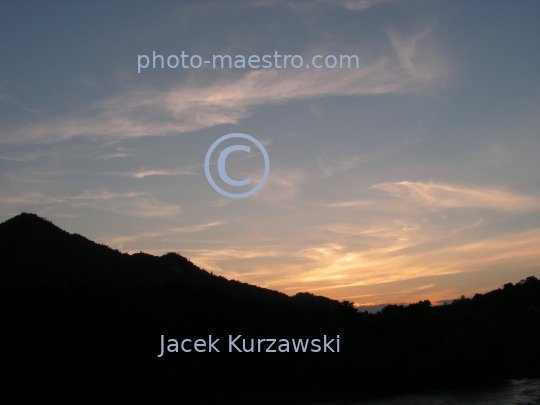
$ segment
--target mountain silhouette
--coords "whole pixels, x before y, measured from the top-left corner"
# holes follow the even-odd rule
[[[78,234],[71,234],[59,228],[49,221],[31,213],[23,213],[0,224],[0,250],[6,270],[0,274],[1,278],[40,278],[51,283],[81,283],[89,285],[121,285],[126,286],[161,285],[173,282],[181,282],[198,286],[215,287],[240,297],[249,297],[273,300],[286,300],[291,298],[285,294],[212,274],[198,267],[183,256],[173,253],[168,253],[160,257],[144,253],[126,254],[94,242]],[[291,299],[301,302],[316,303],[320,305],[338,305],[337,301],[307,293],[300,293]]]
[[[2,351],[3,403],[145,402],[150,403],[283,403],[295,401],[353,399],[446,387],[468,387],[501,382],[508,378],[540,377],[540,281],[533,276],[490,292],[469,298],[462,297],[447,305],[434,306],[427,300],[407,305],[389,305],[377,314],[358,312],[349,301],[340,302],[308,293],[300,293],[290,297],[285,294],[211,274],[177,254],[171,253],[158,257],[143,253],[126,254],[65,231],[37,215],[23,213],[0,224],[0,346]],[[162,340],[219,341],[220,352],[187,352],[164,349]],[[301,342],[333,339],[332,350],[302,349]],[[268,352],[272,339],[291,342],[290,350]],[[245,351],[227,350],[230,336],[241,336]]]

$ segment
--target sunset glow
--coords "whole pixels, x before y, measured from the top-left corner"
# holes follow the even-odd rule
[[[487,291],[540,273],[540,131],[538,2],[383,1],[379,0],[322,1],[237,2],[175,2],[114,8],[110,13],[103,2],[65,3],[61,12],[38,1],[29,9],[7,2],[5,12],[18,17],[3,21],[0,35],[4,58],[0,68],[0,222],[23,212],[36,212],[64,229],[125,252],[178,253],[209,272],[293,295],[305,291],[366,306],[430,300],[434,303]],[[205,178],[204,157],[212,142],[229,133],[250,134],[267,149],[272,168],[264,186],[250,197],[235,200],[218,194]],[[147,68],[137,72],[137,55],[179,55],[182,51],[208,59],[217,54],[244,55],[283,54],[300,55],[309,63],[315,55],[358,55],[359,68],[210,68]],[[236,154],[227,160],[232,178],[261,180],[260,153]]]

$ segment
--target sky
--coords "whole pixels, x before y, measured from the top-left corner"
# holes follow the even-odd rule
[[[233,1],[119,2],[0,1],[0,222],[23,212],[34,212],[64,229],[127,253],[142,251],[157,255],[176,251],[204,269],[223,276],[291,294],[307,291],[364,306],[429,300],[433,303],[489,291],[533,275],[540,278],[540,1],[288,0]],[[222,135],[244,133],[261,142],[269,157],[269,176],[257,192],[245,198],[230,198],[213,189],[205,174],[205,155]],[[262,151],[250,140],[235,138],[223,141],[211,154],[208,168],[215,182],[229,193],[247,192],[261,181],[265,167]],[[250,146],[249,151],[232,151],[225,161],[226,174],[236,181],[250,178],[249,186],[229,186],[218,177],[218,158],[226,146]],[[211,63],[214,55],[231,55],[234,67],[201,63],[193,55]],[[272,68],[247,63],[249,56],[271,55]],[[336,65],[326,56],[355,55],[351,67]],[[286,67],[274,55],[300,55]]]

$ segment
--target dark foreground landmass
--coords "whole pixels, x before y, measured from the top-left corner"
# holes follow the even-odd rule
[[[172,253],[159,257],[143,254],[127,255],[62,230],[33,214],[22,214],[0,224],[0,306],[3,389],[1,395],[12,403],[79,403],[83,402],[118,403],[253,403],[358,398],[442,387],[471,386],[497,382],[505,378],[540,377],[540,282],[535,276],[485,294],[476,294],[472,299],[460,298],[449,305],[433,307],[429,301],[403,306],[389,305],[378,314],[358,313],[348,301],[340,302],[306,293],[290,297],[282,293],[219,277],[202,270],[183,257]],[[339,352],[268,352],[268,342],[262,342],[262,353],[228,353],[228,336],[242,335],[242,339],[283,339],[291,341],[340,337]],[[161,335],[180,342],[185,339],[220,339],[219,352],[190,352],[166,353],[160,358]]]

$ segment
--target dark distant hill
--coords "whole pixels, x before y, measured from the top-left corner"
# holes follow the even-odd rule
[[[34,214],[22,214],[0,224],[0,339],[3,403],[102,403],[280,403],[291,401],[350,399],[443,387],[458,387],[500,382],[507,378],[540,376],[540,281],[534,276],[488,293],[454,300],[450,305],[433,307],[428,300],[404,306],[390,305],[377,314],[358,313],[348,301],[340,302],[306,293],[290,297],[281,293],[213,275],[199,268],[184,257],[172,253],[159,257],[142,253],[128,255],[64,231]],[[297,342],[301,339],[336,339],[340,335],[340,352],[305,351],[267,352],[271,338]],[[195,352],[166,353],[160,358],[161,335],[180,342],[184,339],[220,339],[221,353]],[[263,349],[259,352],[227,352],[229,335],[242,337]]]
[[[55,283],[76,283],[88,285],[137,286],[162,285],[173,282],[181,282],[202,287],[215,287],[239,297],[249,297],[273,300],[285,300],[291,298],[282,293],[214,275],[198,267],[184,257],[171,253],[158,257],[143,253],[131,254],[121,253],[104,245],[93,242],[78,234],[71,234],[59,228],[52,223],[34,214],[22,213],[0,225],[0,250],[5,269],[0,274],[3,279],[16,278],[35,279],[39,278],[42,282]],[[337,301],[310,294],[303,293],[295,297],[298,301],[330,305],[338,305]]]

